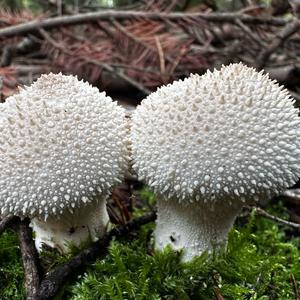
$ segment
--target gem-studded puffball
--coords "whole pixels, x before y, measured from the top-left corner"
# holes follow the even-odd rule
[[[297,110],[293,106],[294,101],[284,89],[265,75],[241,64],[232,64],[224,67],[220,71],[208,72],[204,76],[192,75],[184,80],[175,82],[159,89],[144,100],[134,113],[132,131],[133,166],[139,177],[152,187],[154,191],[168,198],[175,198],[179,201],[214,201],[226,199],[229,203],[236,200],[249,201],[271,196],[294,184],[300,174],[300,121]]]
[[[45,218],[49,215],[61,215],[66,210],[70,211],[97,199],[107,198],[111,189],[122,177],[127,167],[128,156],[127,149],[128,144],[124,110],[103,93],[86,82],[80,81],[75,77],[58,74],[42,75],[36,82],[22,90],[17,94],[8,98],[5,103],[0,104],[0,205],[1,215],[13,214],[23,216]]]

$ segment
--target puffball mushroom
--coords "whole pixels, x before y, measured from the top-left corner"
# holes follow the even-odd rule
[[[49,74],[42,76],[30,86],[23,89],[19,93],[8,98],[4,104],[0,104],[0,164],[1,168],[0,185],[0,207],[2,216],[13,214],[22,217],[28,217],[33,218],[32,224],[36,237],[36,246],[40,250],[42,243],[58,248],[62,252],[67,252],[69,242],[78,245],[90,237],[94,240],[105,232],[109,220],[106,208],[106,200],[113,186],[119,183],[127,168],[128,156],[128,127],[126,123],[124,110],[103,93],[86,82],[80,81],[75,76],[67,76],[60,74]]]
[[[162,87],[147,97],[136,110],[132,118],[132,145],[133,167],[140,179],[144,180],[158,196],[158,216],[155,233],[156,246],[159,250],[169,244],[175,249],[184,249],[183,260],[188,261],[205,251],[211,252],[215,247],[226,244],[227,235],[243,205],[262,199],[267,199],[294,184],[300,174],[300,123],[297,110],[293,106],[293,101],[287,91],[263,74],[241,64],[230,64],[219,71],[207,72],[204,76],[195,75]]]

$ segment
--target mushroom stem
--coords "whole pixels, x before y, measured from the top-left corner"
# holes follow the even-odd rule
[[[242,207],[242,203],[237,203],[231,206],[227,204],[223,206],[219,203],[210,204],[206,203],[196,202],[186,204],[180,203],[171,199],[158,199],[158,209],[155,234],[156,248],[161,250],[169,244],[175,250],[179,250],[183,249],[182,261],[189,261],[194,257],[206,251],[210,252],[215,249],[226,245],[228,233]]]
[[[42,244],[45,244],[53,248],[57,248],[62,253],[68,253],[71,245],[79,246],[83,243],[89,240],[94,241],[98,240],[99,237],[103,236],[107,229],[109,221],[109,217],[106,208],[106,201],[103,199],[96,203],[90,204],[79,209],[78,208],[72,213],[68,211],[60,217],[49,216],[46,221],[36,218],[32,220],[31,225],[35,234],[35,245],[40,252],[42,248]]]

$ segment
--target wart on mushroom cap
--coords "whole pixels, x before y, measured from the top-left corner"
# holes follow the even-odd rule
[[[124,110],[103,93],[99,93],[98,89],[72,76],[66,76],[59,74],[42,75],[37,81],[30,86],[23,89],[17,94],[8,98],[5,103],[0,105],[0,164],[2,173],[0,179],[0,202],[1,214],[5,216],[11,214],[34,218],[33,224],[36,235],[36,244],[39,249],[43,242],[62,251],[67,251],[66,243],[71,242],[78,244],[90,236],[95,239],[105,231],[108,221],[105,202],[113,186],[119,182],[127,169],[128,155],[127,127]]]
[[[297,109],[293,108],[293,101],[287,91],[263,74],[241,64],[232,64],[212,73],[208,71],[204,76],[192,75],[184,80],[175,82],[159,89],[144,100],[134,113],[132,123],[132,138],[133,166],[140,179],[144,180],[158,194],[158,216],[155,234],[156,240],[156,247],[160,249],[170,244],[176,249],[184,248],[184,260],[188,260],[206,250],[211,250],[215,245],[224,244],[227,238],[227,234],[243,204],[262,199],[269,198],[295,183],[300,174],[300,122]]]

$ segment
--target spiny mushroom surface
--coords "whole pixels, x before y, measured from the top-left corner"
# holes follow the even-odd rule
[[[21,90],[19,94],[9,97],[4,104],[0,104],[0,207],[2,216],[12,214],[26,217],[35,218],[33,224],[36,235],[36,244],[39,249],[42,242],[54,247],[58,247],[62,252],[67,249],[66,243],[71,242],[78,244],[90,236],[95,239],[104,232],[108,221],[105,202],[113,186],[119,182],[127,168],[128,154],[127,128],[124,110],[103,93],[86,82],[80,81],[75,76],[67,76],[60,74],[49,74],[42,76],[32,85]]]
[[[297,110],[293,106],[293,101],[287,91],[263,74],[241,64],[234,64],[223,67],[220,71],[208,72],[204,76],[194,75],[161,88],[144,99],[133,115],[131,136],[132,140],[133,166],[140,179],[144,180],[158,194],[158,217],[155,235],[157,248],[163,248],[169,243],[176,249],[184,248],[184,260],[188,260],[206,250],[210,250],[216,246],[225,242],[227,238],[227,234],[243,204],[272,197],[295,183],[300,174],[300,123]]]

